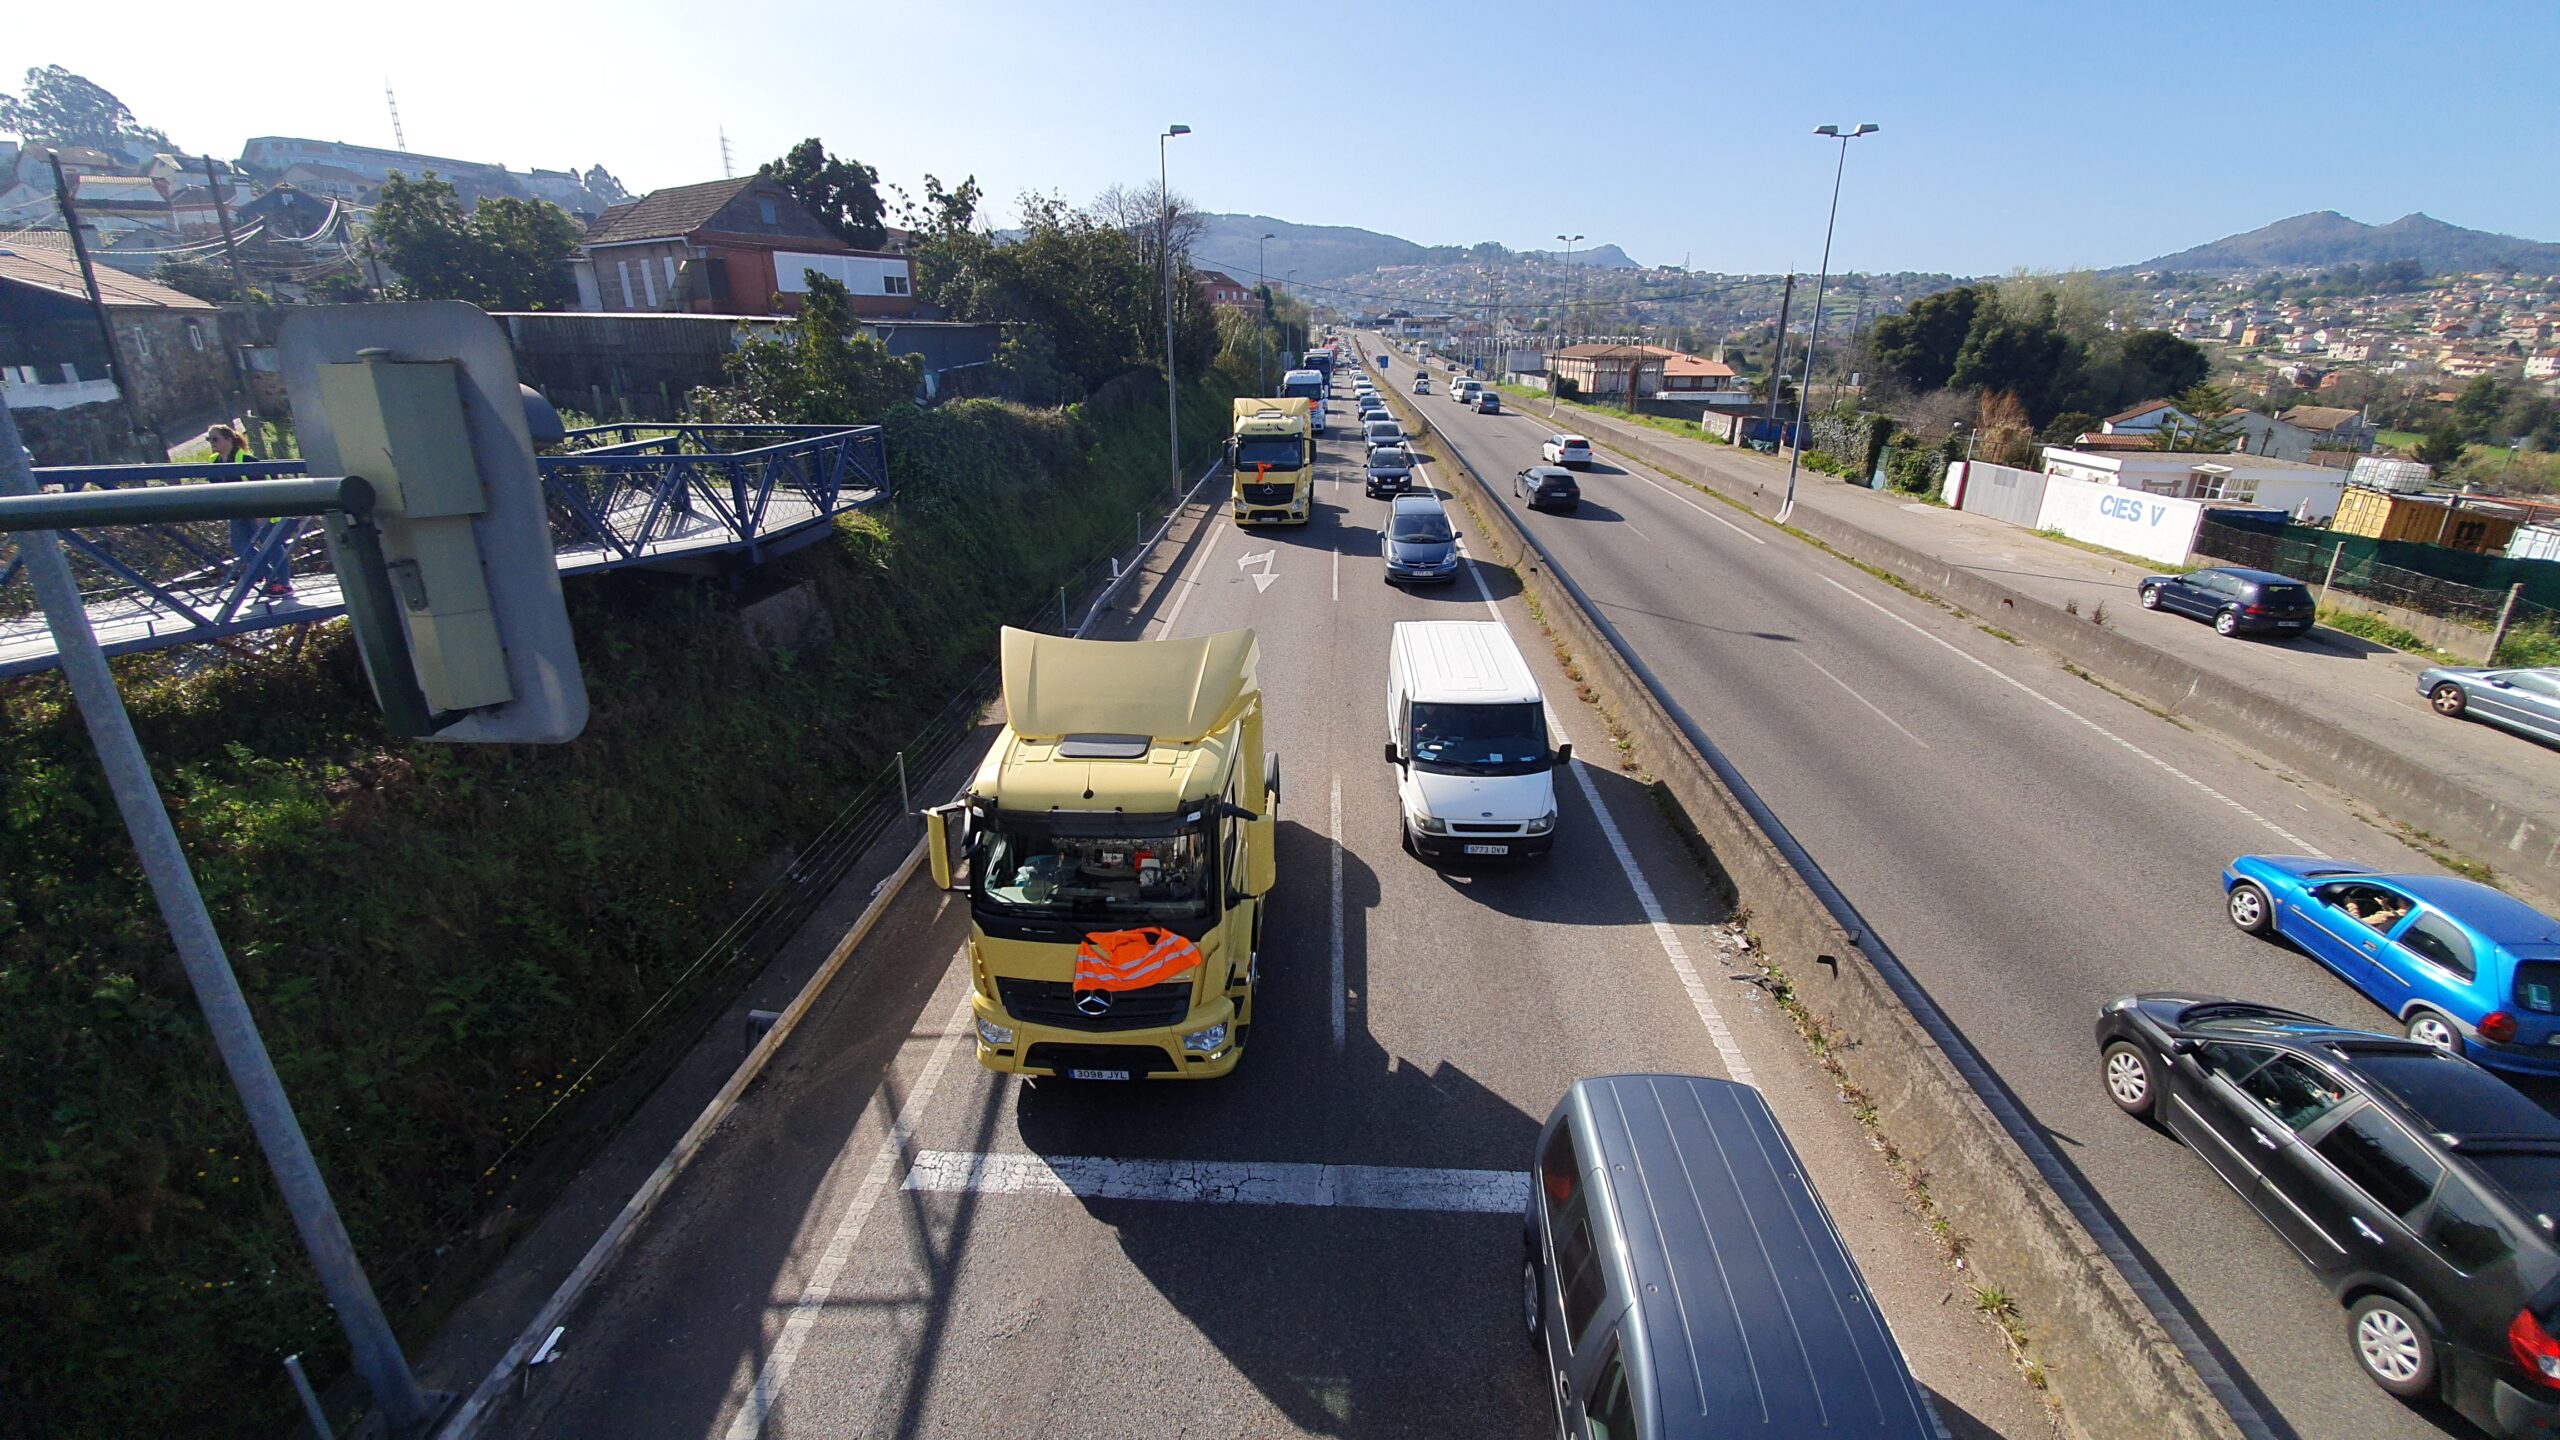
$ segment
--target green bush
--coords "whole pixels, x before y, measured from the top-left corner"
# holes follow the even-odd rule
[[[2491,664],[2504,667],[2545,667],[2560,666],[2560,631],[2547,624],[2515,627],[2502,638]]]
[[[1845,473],[1845,465],[1838,456],[1824,450],[1814,449],[1803,452],[1802,463],[1804,467],[1829,475],[1840,476]]]
[[[888,422],[895,505],[840,517],[829,540],[776,563],[777,579],[810,583],[834,622],[834,642],[801,655],[765,656],[741,638],[731,592],[687,579],[618,571],[567,586],[594,715],[582,739],[558,748],[406,745],[386,740],[343,626],[322,627],[303,645],[216,666],[172,651],[117,663],[125,697],[268,1045],[378,1290],[412,1351],[548,1197],[537,1176],[570,1173],[634,1097],[580,1098],[496,1170],[584,1067],[611,1053],[600,1087],[695,1005],[649,1014],[736,910],[741,884],[805,840],[992,655],[997,625],[1037,607],[1059,580],[1129,534],[1137,506],[1166,486],[1161,381],[1061,413],[977,400],[927,412],[901,406]],[[281,1356],[302,1351],[323,1385],[343,1366],[342,1344],[201,1024],[65,689],[49,674],[0,684],[0,1182],[1,1433],[50,1436],[274,1436],[294,1422]],[[1203,459],[1223,435],[1237,386],[1214,374],[1185,397],[1185,450]],[[693,982],[702,994],[745,980],[715,971]]]

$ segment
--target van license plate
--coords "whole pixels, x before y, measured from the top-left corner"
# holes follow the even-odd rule
[[[1463,847],[1463,853],[1470,855],[1499,856],[1508,854],[1509,847],[1504,845],[1468,844]]]
[[[1132,1077],[1130,1071],[1111,1069],[1088,1069],[1072,1068],[1067,1071],[1068,1078],[1076,1080],[1091,1081],[1129,1081]]]

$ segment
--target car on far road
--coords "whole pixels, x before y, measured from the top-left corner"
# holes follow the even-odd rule
[[[1455,544],[1457,535],[1438,496],[1425,492],[1402,494],[1391,501],[1383,537],[1384,579],[1391,584],[1401,581],[1440,582],[1453,581],[1460,566]]]
[[[2462,1059],[2401,1038],[2355,1031],[2274,1007],[2205,997],[2141,993],[2108,1003],[2096,1023],[2103,1084],[2119,1110],[2166,1128],[2193,1150],[2296,1250],[2348,1312],[2349,1350],[2372,1382],[2404,1400],[2439,1399],[2496,1437],[2550,1435],[2560,1419],[2560,1249],[2551,1219],[2560,1185],[2560,1122],[2519,1092]]]
[[[2172,612],[2210,623],[2223,636],[2251,633],[2297,634],[2307,632],[2315,621],[2316,605],[2305,583],[2273,572],[2233,567],[2214,567],[2177,575],[2152,575],[2139,582],[2138,595],[2142,608]]]
[[[1426,395],[1431,393],[1429,374],[1417,372],[1411,387],[1412,393]]]
[[[1588,468],[1593,458],[1589,440],[1579,434],[1559,433],[1548,436],[1542,444],[1542,459],[1549,464],[1572,468]]]
[[[2422,672],[2417,687],[2438,713],[2452,719],[2468,716],[2548,741],[2560,742],[2560,668],[2515,669],[2434,667]]]
[[[1364,437],[1368,451],[1374,451],[1383,446],[1393,445],[1402,446],[1406,440],[1399,426],[1392,420],[1370,421],[1364,425]]]
[[[2560,1076],[2560,921],[2484,884],[2445,875],[2386,874],[2347,862],[2298,856],[2245,855],[2232,860],[2223,875],[2227,917],[2244,933],[2285,939],[2331,969],[2400,1022],[2408,1036],[2497,1069]]]
[[[1578,509],[1579,497],[1578,485],[1571,473],[1559,467],[1542,465],[1523,468],[1514,474],[1514,497],[1524,498],[1531,510],[1551,508],[1568,513]]]
[[[1405,445],[1397,444],[1378,447],[1369,452],[1366,462],[1366,494],[1372,498],[1388,497],[1404,493],[1412,487],[1415,462],[1412,453]]]
[[[1501,413],[1500,393],[1489,386],[1481,386],[1478,390],[1472,407],[1479,413],[1490,414]]]

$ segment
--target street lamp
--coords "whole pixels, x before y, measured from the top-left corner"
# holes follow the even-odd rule
[[[1587,237],[1579,234],[1568,236],[1560,233],[1555,237],[1566,244],[1566,263],[1570,272],[1572,265],[1572,246]],[[1550,418],[1556,416],[1558,403],[1557,386],[1557,377],[1550,368],[1548,379],[1550,390]],[[1577,304],[1579,300],[1579,278],[1570,273],[1567,279],[1575,285]]]
[[[1160,263],[1162,267],[1165,298],[1166,375],[1168,392],[1169,476],[1175,503],[1179,505],[1182,493],[1178,420],[1178,394],[1174,349],[1174,302],[1170,256],[1171,200],[1166,165],[1166,143],[1170,138],[1191,134],[1188,125],[1173,124],[1159,136],[1160,163]]]
[[[1862,122],[1849,129],[1827,124],[1816,128],[1815,134],[1840,140],[1840,157],[1835,166],[1835,185],[1826,226],[1826,239],[1816,287],[1814,313],[1806,349],[1804,376],[1799,391],[1799,400],[1785,496],[1776,518],[1782,525],[1791,517],[1804,434],[1803,428],[1822,315],[1822,301],[1831,246],[1847,143],[1853,139],[1879,131],[1879,125]]]
[[[1261,373],[1261,393],[1269,395],[1268,366],[1269,317],[1259,317],[1256,322],[1260,345]],[[1267,301],[1267,277],[1263,269],[1264,247],[1268,240],[1277,236],[1266,232],[1257,240],[1257,291],[1260,298]]]

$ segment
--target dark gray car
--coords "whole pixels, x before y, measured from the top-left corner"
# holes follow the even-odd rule
[[[2308,631],[2314,623],[2317,607],[2305,583],[2273,572],[2231,567],[2214,567],[2177,575],[2153,575],[2139,582],[2138,595],[2143,608],[2168,611],[2211,623],[2225,637],[2248,633],[2298,634]]]
[[[1458,571],[1457,536],[1439,499],[1430,493],[1408,493],[1391,500],[1382,545],[1386,582],[1446,582],[1454,579]]]
[[[1524,468],[1514,474],[1514,497],[1523,498],[1531,509],[1549,508],[1569,512],[1577,510],[1579,502],[1578,484],[1570,472],[1560,467],[1543,465]]]
[[[1755,1088],[1724,1080],[1674,1075],[1627,1075],[1580,1080],[1569,1088],[1540,1135],[1524,1226],[1523,1305],[1531,1342],[1545,1366],[1562,1436],[1575,1440],[1823,1436],[1827,1440],[1934,1440],[1938,1429],[1877,1306],[1773,1113]]]
[[[2437,667],[2422,672],[2417,687],[2438,713],[2449,718],[2475,718],[2551,742],[2560,743],[2560,668],[2512,669]]]
[[[1412,486],[1414,461],[1411,451],[1400,444],[1370,450],[1366,465],[1366,493],[1372,498],[1401,494]]]

